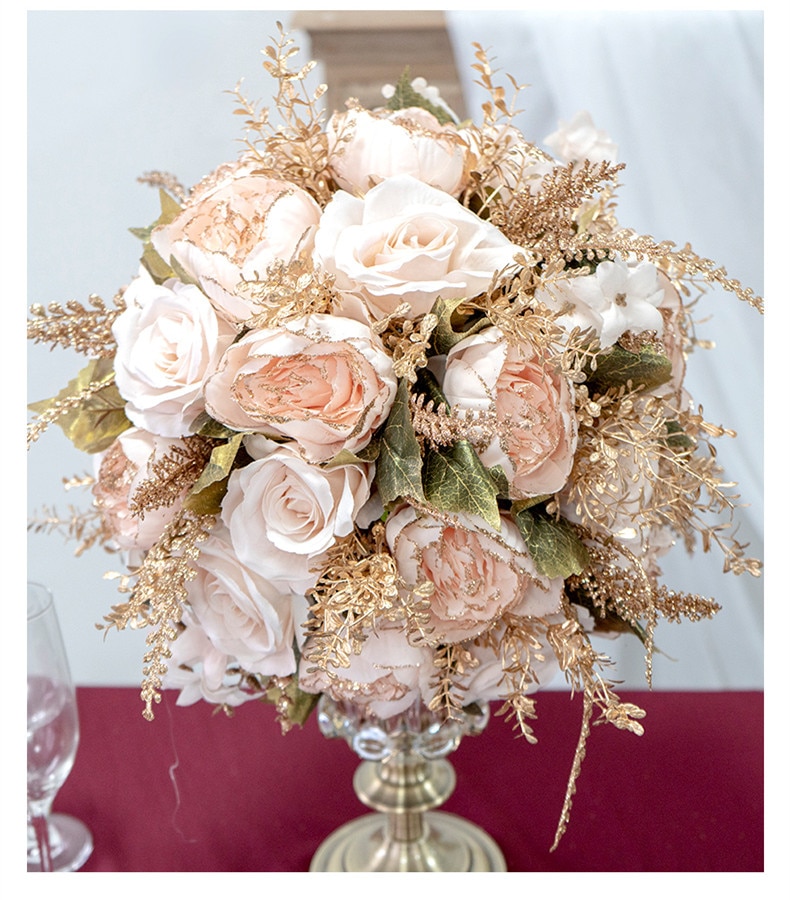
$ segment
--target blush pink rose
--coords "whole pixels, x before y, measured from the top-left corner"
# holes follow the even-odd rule
[[[256,311],[240,286],[241,281],[262,279],[271,265],[280,260],[288,262],[301,252],[308,254],[312,248],[312,236],[321,214],[320,207],[308,193],[296,185],[250,172],[247,165],[196,195],[172,222],[154,229],[151,240],[156,252],[167,262],[173,257],[197,282],[223,316],[233,323],[242,322]]]
[[[397,386],[391,357],[367,325],[338,316],[314,315],[289,322],[278,328],[251,330],[227,349],[214,375],[208,379],[205,389],[206,407],[216,420],[236,430],[259,432],[275,437],[289,438],[296,442],[311,462],[329,461],[342,450],[356,451],[368,444],[374,431],[386,420],[393,402]]]
[[[221,517],[228,529],[230,543],[240,563],[260,575],[282,591],[303,594],[315,585],[323,559],[338,537],[345,537],[353,530],[357,517],[369,499],[374,469],[372,465],[356,464],[322,467],[308,463],[290,447],[282,446],[268,455],[232,472],[222,504]]]
[[[383,110],[371,111],[353,108],[341,113],[335,113],[330,120],[327,129],[330,150],[328,164],[333,177],[341,189],[353,194],[363,194],[380,181],[396,175],[408,175],[455,196],[461,189],[465,179],[465,145],[459,140],[457,129],[451,125],[442,125],[431,112],[420,108],[412,108],[395,111]]]
[[[130,503],[136,491],[143,482],[151,477],[150,464],[163,457],[176,446],[183,446],[183,442],[166,439],[137,428],[130,428],[116,439],[107,450],[96,458],[96,480],[93,487],[94,504],[101,514],[103,523],[112,533],[117,546],[122,550],[143,553],[152,547],[181,506],[180,500],[170,506],[147,510],[142,518],[131,510]]]
[[[508,478],[512,499],[521,499],[558,491],[565,485],[571,471],[577,442],[578,426],[574,411],[574,395],[571,383],[548,365],[527,346],[515,347],[508,343],[499,328],[489,328],[458,343],[448,354],[442,389],[451,406],[460,410],[495,411],[498,433],[478,454],[486,467],[501,466]]]
[[[239,706],[249,700],[259,698],[264,695],[250,690],[241,683],[241,673],[233,671],[234,661],[213,645],[202,626],[188,610],[184,610],[182,617],[182,628],[176,640],[170,644],[171,654],[167,670],[163,677],[163,688],[178,690],[177,705],[186,706],[202,701],[234,707]]]
[[[394,624],[386,625],[369,632],[359,654],[351,654],[349,667],[330,667],[329,672],[319,669],[310,672],[312,665],[303,655],[300,665],[299,681],[301,689],[309,693],[326,693],[337,702],[350,701],[366,715],[385,719],[402,713],[419,700],[430,696],[430,683],[434,673],[432,650],[425,646],[416,647],[410,644],[402,627]],[[304,649],[309,652],[310,642],[309,638]]]
[[[315,238],[314,258],[317,265],[335,276],[335,285],[340,293],[363,300],[373,318],[380,319],[392,313],[404,302],[410,304],[412,318],[429,312],[438,297],[447,299],[476,296],[489,288],[496,273],[513,264],[519,248],[506,239],[498,229],[458,203],[453,197],[408,175],[400,175],[382,181],[360,198],[344,191],[337,191],[324,211]]]
[[[307,605],[303,596],[296,596],[278,589],[242,563],[235,554],[226,529],[220,525],[200,546],[200,553],[193,565],[196,571],[195,577],[187,583],[188,603],[214,647],[235,660],[248,672],[265,676],[285,676],[296,672],[294,645],[300,625],[307,619]]]
[[[112,331],[117,343],[115,358],[115,382],[126,403],[125,413],[135,425],[162,436],[175,438],[191,434],[194,421],[204,409],[203,382],[216,366],[222,353],[234,338],[234,332],[226,322],[218,317],[209,300],[198,288],[172,279],[158,286],[143,270],[125,291],[126,308],[113,323]]]
[[[521,615],[544,616],[559,609],[562,579],[548,579],[539,575],[516,524],[504,513],[499,534],[483,531],[470,517],[460,516],[452,523],[447,523],[407,506],[389,517],[386,526],[386,539],[401,576],[410,587],[429,580],[435,586],[431,598],[430,623],[434,630],[432,637],[433,643],[458,643],[478,636],[495,627],[506,611]]]

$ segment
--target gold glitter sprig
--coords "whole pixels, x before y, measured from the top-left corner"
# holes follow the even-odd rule
[[[129,510],[142,519],[147,511],[172,506],[184,492],[195,484],[203,471],[217,441],[197,435],[192,435],[182,439],[181,443],[172,445],[165,455],[150,462],[148,470],[148,477],[139,484],[130,498],[129,503]]]
[[[278,260],[269,267],[261,280],[244,282],[241,291],[251,302],[254,314],[244,323],[247,329],[271,328],[311,314],[326,314],[330,312],[335,298],[334,277],[326,273],[316,271],[308,259],[297,257],[289,261]]]
[[[116,318],[124,311],[126,304],[120,292],[113,299],[114,306],[110,306],[96,294],[89,295],[87,307],[75,300],[68,301],[64,304],[52,303],[45,307],[38,303],[30,307],[31,317],[27,324],[27,339],[35,342],[73,349],[79,353],[98,358],[113,357],[116,344],[111,328]]]
[[[465,693],[464,676],[479,664],[477,660],[469,650],[459,645],[444,644],[437,647],[434,652],[433,663],[435,670],[432,683],[434,692],[427,704],[429,710],[439,713],[448,719],[461,719]]]

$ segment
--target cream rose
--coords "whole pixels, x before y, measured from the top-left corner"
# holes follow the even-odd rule
[[[386,179],[359,199],[344,191],[338,191],[327,205],[316,233],[314,258],[317,264],[335,276],[337,289],[343,294],[360,297],[376,320],[389,315],[406,300],[414,317],[429,312],[437,298],[473,297],[485,291],[491,284],[494,274],[512,264],[519,248],[507,240],[497,228],[477,216],[443,191],[430,187],[407,174]]]
[[[188,706],[202,700],[212,703],[235,707],[263,695],[241,687],[239,675],[227,671],[234,663],[227,655],[213,645],[202,626],[189,611],[185,610],[182,616],[182,628],[177,639],[170,644],[171,655],[167,671],[163,678],[163,688],[179,690],[177,705]]]
[[[561,121],[557,129],[543,141],[562,162],[578,162],[586,159],[594,163],[606,161],[613,163],[617,162],[618,147],[606,132],[596,127],[588,111],[579,111],[570,122]]]
[[[200,553],[194,565],[196,576],[187,583],[188,602],[213,646],[226,655],[235,659],[246,671],[266,676],[286,676],[296,671],[294,644],[300,626],[307,618],[307,605],[304,597],[281,591],[243,564],[236,556],[226,529],[220,525],[200,546]]]
[[[471,517],[459,516],[455,522],[449,524],[426,514],[420,514],[410,507],[404,507],[387,519],[386,538],[400,574],[409,586],[431,581],[435,590],[430,598],[430,623],[434,630],[432,638],[435,643],[458,643],[478,636],[496,626],[504,613],[539,616],[555,612],[559,608],[562,579],[546,579],[538,574],[517,526],[507,515],[503,513],[500,534],[483,531]]]
[[[175,448],[183,446],[183,442],[166,439],[137,428],[130,428],[116,439],[106,451],[96,457],[96,480],[93,487],[94,505],[100,512],[104,526],[112,533],[116,544],[121,550],[142,553],[150,549],[162,534],[164,528],[181,507],[180,499],[170,506],[147,510],[143,516],[138,515],[129,507],[134,494],[143,482],[151,477],[150,465]]]
[[[512,499],[520,499],[558,491],[564,486],[572,468],[578,433],[572,384],[546,364],[527,346],[516,347],[508,344],[499,328],[489,328],[458,343],[448,354],[443,381],[443,391],[450,405],[457,409],[495,412],[497,432],[487,445],[477,450],[482,462],[488,467],[501,466],[508,478]],[[470,434],[474,438],[477,434],[473,426]]]
[[[374,468],[369,464],[353,464],[324,468],[308,463],[289,447],[283,446],[268,455],[232,472],[222,504],[221,517],[228,529],[230,542],[239,562],[271,582],[280,590],[302,594],[315,585],[322,560],[338,538],[350,534],[361,510],[369,499]]]
[[[221,179],[207,190],[200,192],[171,223],[157,227],[152,233],[151,241],[158,254],[168,263],[172,256],[200,285],[223,316],[233,323],[243,322],[256,310],[240,286],[241,281],[262,279],[271,265],[280,260],[287,262],[301,252],[309,254],[312,248],[312,235],[321,215],[320,207],[308,193],[296,185],[249,172],[248,166]]]
[[[464,185],[465,146],[458,138],[457,129],[451,125],[443,125],[428,111],[417,107],[395,111],[382,110],[370,111],[354,107],[344,113],[335,113],[330,120],[327,129],[330,151],[328,161],[330,171],[341,189],[353,194],[363,194],[378,182],[396,175],[408,175],[455,196]]]
[[[349,667],[330,667],[329,672],[322,670],[310,671],[312,665],[304,655],[300,664],[299,682],[301,689],[309,693],[325,692],[337,702],[350,701],[366,715],[384,719],[400,714],[417,702],[430,696],[430,682],[434,672],[432,651],[426,646],[417,647],[410,644],[402,627],[395,625],[385,625],[368,633],[359,654],[351,654]],[[309,654],[310,642],[309,638],[304,651]]]
[[[386,419],[393,402],[397,386],[392,361],[377,336],[364,324],[338,316],[312,315],[273,329],[252,330],[227,349],[214,375],[208,379],[205,389],[206,407],[214,418],[233,429],[259,432],[294,440],[311,462],[329,461],[342,450],[357,451],[369,443],[373,433]]]
[[[565,278],[536,291],[535,298],[549,308],[563,313],[556,321],[569,331],[573,328],[592,329],[599,339],[602,350],[611,347],[627,330],[632,332],[655,331],[660,338],[663,332],[663,319],[658,307],[662,300],[664,292],[659,280],[657,267],[648,262],[639,262],[631,267],[620,257],[613,261],[604,261],[597,266],[593,274]]]
[[[135,425],[165,437],[179,437],[191,434],[193,421],[204,410],[203,381],[214,369],[222,353],[235,336],[229,325],[218,317],[207,297],[196,287],[172,279],[159,286],[142,270],[125,291],[126,308],[113,323],[112,331],[117,343],[115,359],[115,381],[126,402],[126,414]]]

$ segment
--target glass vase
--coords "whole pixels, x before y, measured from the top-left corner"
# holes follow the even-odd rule
[[[325,737],[345,739],[362,761],[354,773],[353,786],[359,800],[375,811],[345,824],[326,838],[313,857],[310,872],[340,872],[407,871],[418,872],[507,871],[502,851],[485,831],[460,816],[437,810],[453,792],[456,782],[455,771],[446,757],[457,748],[463,737],[480,734],[488,722],[489,708],[481,703],[455,720],[437,715],[419,704],[396,717],[383,720],[365,715],[353,704],[336,702],[323,694],[318,706],[318,724]]]

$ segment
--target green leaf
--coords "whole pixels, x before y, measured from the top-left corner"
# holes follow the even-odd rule
[[[603,393],[610,388],[618,388],[624,386],[630,380],[634,388],[642,387],[647,391],[667,382],[671,378],[672,370],[671,363],[665,355],[647,347],[636,353],[624,349],[617,343],[611,348],[597,357],[597,367],[595,371],[588,373],[588,382],[594,393]]]
[[[266,700],[278,707],[279,715],[282,719],[282,726],[285,731],[294,725],[303,726],[320,699],[320,694],[313,694],[302,691],[299,687],[296,678],[290,678],[283,688],[282,681],[278,679],[277,683],[269,682],[266,689]]]
[[[125,413],[125,401],[115,385],[112,359],[91,360],[67,386],[52,399],[29,404],[31,411],[41,414],[45,412],[57,402],[67,400],[78,395],[93,383],[103,383],[102,387],[74,408],[59,417],[55,420],[78,450],[89,453],[97,453],[107,449],[119,435],[132,426]]]
[[[228,441],[213,448],[209,460],[200,476],[191,489],[190,493],[199,493],[207,487],[228,477],[232,469],[242,441],[244,434],[239,431]]]
[[[235,431],[211,418],[208,413],[203,412],[191,423],[191,431],[204,437],[218,439],[222,440],[231,438],[240,432]]]
[[[145,228],[129,228],[130,232],[143,241],[143,253],[140,261],[157,284],[161,284],[169,278],[177,277],[183,281],[173,264],[173,259],[169,265],[154,249],[150,239],[153,231],[156,227],[168,224],[174,220],[182,210],[180,204],[164,190],[160,189],[159,193],[160,203],[160,215],[153,224]],[[188,275],[189,280],[184,283],[195,283]],[[186,274],[178,265],[177,269]]]
[[[581,574],[589,564],[589,554],[574,528],[564,519],[557,519],[534,507],[530,508],[520,504],[513,504],[512,513],[538,571],[548,578],[566,578],[573,574]]]
[[[482,463],[470,443],[461,439],[447,449],[426,451],[423,483],[426,499],[433,506],[442,511],[471,514],[482,518],[498,531],[501,524],[497,499],[498,491],[497,484]]]
[[[221,511],[221,502],[227,491],[228,477],[211,483],[198,492],[193,488],[184,499],[183,507],[199,515],[218,515]]]
[[[666,422],[667,434],[666,442],[669,447],[673,449],[682,451],[689,450],[693,450],[696,446],[694,440],[684,432],[679,422],[673,420]]]
[[[432,343],[437,354],[446,354],[460,341],[490,325],[489,321],[483,314],[478,311],[458,309],[465,303],[465,298],[456,298],[450,299],[438,298],[432,309],[432,313],[438,317],[438,323],[432,334]]]
[[[175,273],[165,260],[155,251],[152,244],[149,242],[144,245],[141,262],[156,284],[161,284],[171,278],[175,278]]]
[[[419,444],[416,438],[409,408],[409,383],[404,379],[400,379],[394,402],[381,436],[380,447],[376,476],[381,499],[384,506],[406,497],[419,501],[425,500],[422,485],[422,458]]]
[[[344,449],[329,461],[323,464],[324,467],[329,468],[341,465],[346,465],[358,463],[366,463],[375,462],[378,458],[380,454],[380,443],[378,439],[374,437],[366,446],[355,452]]]
[[[435,105],[413,88],[411,84],[412,79],[409,67],[406,68],[395,86],[395,92],[388,102],[386,108],[393,111],[415,107],[424,109],[432,113],[441,124],[453,123],[453,117],[443,108]]]

